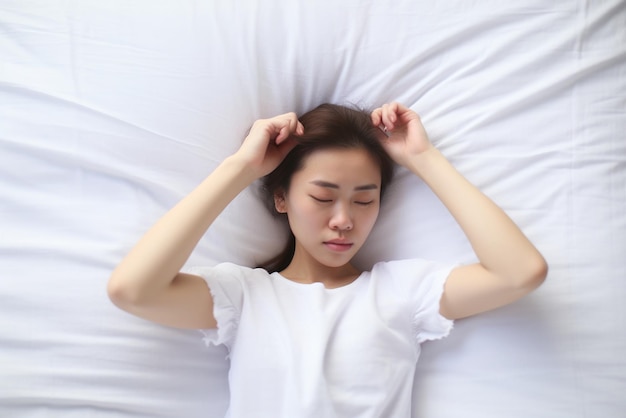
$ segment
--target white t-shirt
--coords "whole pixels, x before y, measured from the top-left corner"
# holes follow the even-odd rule
[[[210,268],[193,269],[207,281],[214,300],[214,312],[218,325],[217,329],[204,331],[206,343],[226,344],[231,361],[229,383],[231,396],[228,418],[251,418],[410,417],[413,379],[422,341],[445,337],[452,328],[452,322],[439,314],[439,305],[444,283],[452,267],[422,260],[404,260],[379,263],[348,285],[328,290],[321,283],[303,284],[286,279],[278,273],[268,274],[265,270],[248,268],[226,263]]]

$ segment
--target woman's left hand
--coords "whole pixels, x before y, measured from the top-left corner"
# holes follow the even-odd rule
[[[433,147],[429,140],[418,114],[409,108],[397,102],[392,102],[374,110],[371,115],[373,124],[381,128],[385,134],[381,141],[382,145],[393,160],[397,163],[405,167],[417,156]]]

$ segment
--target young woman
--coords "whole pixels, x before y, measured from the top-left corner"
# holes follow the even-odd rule
[[[175,327],[206,329],[209,341],[228,346],[231,362],[229,381],[231,396],[229,417],[410,417],[413,376],[421,342],[446,336],[455,320],[499,307],[522,297],[542,283],[548,268],[542,256],[504,212],[459,174],[430,143],[417,114],[399,103],[390,103],[369,113],[334,105],[323,105],[298,118],[292,112],[256,122],[238,151],[223,162],[199,186],[152,227],[113,273],[107,289],[113,302],[122,309],[149,320]],[[466,234],[480,262],[474,265],[449,266],[417,259],[377,263],[370,272],[359,272],[350,262],[366,240],[377,219],[381,198],[393,172],[390,159],[419,176],[443,202]],[[262,176],[276,212],[287,218],[292,235],[290,245],[269,270],[248,268],[227,263],[182,274],[180,270],[204,233],[221,211],[240,192]]]

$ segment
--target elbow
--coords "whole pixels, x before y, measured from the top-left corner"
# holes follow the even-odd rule
[[[136,290],[127,280],[114,273],[110,278],[107,284],[107,293],[109,298],[113,304],[121,309],[128,311],[131,307],[139,305],[141,302],[141,293]]]
[[[126,302],[129,298],[129,292],[120,280],[114,275],[110,277],[110,278],[107,284],[107,294],[112,303],[118,307],[123,308]]]
[[[521,285],[521,287],[531,291],[539,287],[545,280],[547,276],[549,268],[547,262],[538,252],[535,256],[528,260],[525,271],[523,282]]]

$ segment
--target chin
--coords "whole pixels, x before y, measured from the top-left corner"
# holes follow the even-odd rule
[[[324,265],[328,267],[335,268],[339,268],[351,263],[352,260],[354,256],[353,254],[349,255],[344,255],[337,257],[329,257],[324,259],[326,260],[320,262]]]

